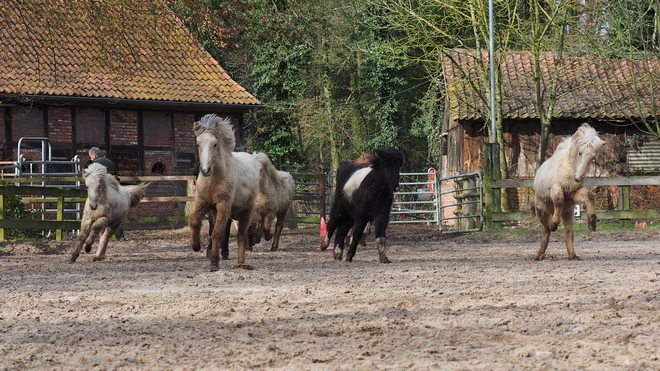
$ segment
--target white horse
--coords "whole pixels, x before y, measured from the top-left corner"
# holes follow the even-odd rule
[[[538,217],[543,229],[541,246],[537,254],[537,260],[544,259],[551,232],[557,230],[561,217],[564,225],[564,238],[566,243],[569,259],[573,260],[580,259],[576,256],[573,244],[574,238],[573,225],[574,205],[584,203],[587,209],[589,230],[593,232],[596,228],[595,196],[584,187],[584,177],[593,160],[605,143],[591,126],[585,123],[576,132],[573,136],[565,138],[557,147],[553,155],[540,166],[536,173],[534,181],[535,196],[530,205],[533,213]]]
[[[260,190],[256,203],[256,218],[253,223],[254,227],[254,234],[253,238],[255,244],[260,242],[262,235],[267,242],[273,237],[271,251],[277,251],[279,247],[279,242],[285,219],[288,211],[292,203],[295,192],[295,183],[290,173],[282,171],[278,171],[265,153],[254,153],[253,155],[260,166],[261,179]]]
[[[222,249],[222,260],[228,260],[228,242],[232,218],[238,222],[237,240],[238,244],[238,262],[233,268],[253,269],[253,267],[245,263],[245,252],[249,247],[248,229],[253,216],[260,180],[259,165],[251,154],[243,152],[233,152],[235,145],[235,136],[229,119],[222,119],[214,114],[209,114],[193,124],[200,161],[199,172],[196,183],[196,194],[193,210],[189,219],[191,234],[190,245],[195,252],[201,249],[200,230],[204,215],[209,214],[210,238],[208,256],[210,260],[210,271],[219,271],[220,249]]]
[[[88,192],[88,196],[85,204],[81,228],[76,247],[72,251],[70,262],[75,262],[84,244],[86,252],[90,252],[96,236],[101,235],[96,255],[92,261],[99,261],[105,259],[105,254],[108,242],[112,236],[118,229],[121,223],[127,216],[130,208],[137,205],[144,196],[149,182],[138,185],[121,186],[113,176],[107,173],[107,169],[103,164],[94,163],[84,170],[83,175]]]

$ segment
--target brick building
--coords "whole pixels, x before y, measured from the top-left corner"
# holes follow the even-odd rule
[[[189,174],[195,151],[192,123],[209,112],[232,118],[239,148],[243,146],[244,117],[251,121],[261,103],[231,78],[190,33],[161,0],[126,0],[119,2],[100,2],[84,1],[66,2],[9,0],[0,4],[0,114],[0,160],[13,161],[17,159],[18,140],[27,137],[49,138],[53,159],[71,159],[78,154],[83,165],[89,162],[87,151],[92,146],[98,146],[115,162],[118,175]],[[135,212],[171,214],[182,212],[180,205],[141,205]],[[148,195],[176,195],[181,193],[181,185],[151,186]],[[27,157],[40,151],[40,143],[26,143],[21,152]]]

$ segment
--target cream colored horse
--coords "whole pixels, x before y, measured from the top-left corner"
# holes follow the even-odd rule
[[[279,242],[285,219],[288,211],[292,203],[295,192],[295,183],[292,176],[287,172],[277,170],[265,153],[255,153],[254,156],[260,166],[261,178],[260,191],[256,203],[256,217],[253,223],[254,227],[254,234],[253,238],[255,243],[259,243],[262,235],[267,242],[272,238],[271,251],[277,251],[279,247]]]
[[[253,267],[245,263],[245,251],[249,248],[248,229],[253,215],[260,182],[259,165],[251,154],[243,152],[233,152],[235,141],[233,129],[229,119],[222,119],[214,114],[208,114],[193,125],[200,161],[199,173],[196,183],[196,194],[193,210],[189,219],[191,234],[190,244],[195,252],[201,249],[200,232],[203,217],[208,213],[211,232],[208,255],[210,262],[210,272],[219,270],[220,251],[224,260],[228,260],[228,244],[231,219],[236,219],[238,226],[237,238],[238,246],[238,261],[234,268],[252,269]]]
[[[121,223],[127,216],[131,207],[136,206],[144,196],[149,182],[138,185],[121,186],[113,176],[107,173],[107,169],[103,164],[92,163],[83,173],[88,195],[85,205],[81,224],[81,228],[76,247],[72,251],[70,262],[75,262],[79,255],[82,247],[85,246],[85,251],[89,252],[96,236],[101,235],[96,255],[92,261],[104,260],[108,243],[113,234],[117,231]]]
[[[557,147],[553,155],[542,164],[537,171],[534,181],[535,196],[530,204],[533,213],[539,218],[543,231],[541,246],[537,254],[537,260],[544,259],[551,232],[556,231],[561,219],[564,225],[564,234],[569,260],[579,259],[575,252],[573,244],[574,238],[573,226],[574,216],[574,205],[585,203],[587,212],[589,230],[593,232],[596,228],[595,196],[584,187],[584,178],[593,160],[605,143],[591,126],[586,123],[579,127],[573,136],[565,138]]]

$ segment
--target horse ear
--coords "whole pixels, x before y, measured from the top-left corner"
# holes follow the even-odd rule
[[[199,121],[195,121],[193,125],[193,131],[196,136],[199,136],[203,131],[204,130]]]
[[[220,120],[216,120],[212,122],[212,127],[216,129],[216,130],[219,129],[220,124]]]

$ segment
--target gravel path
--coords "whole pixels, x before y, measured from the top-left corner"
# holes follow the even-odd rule
[[[256,266],[252,271],[230,269],[236,258],[235,245],[217,273],[210,273],[204,253],[194,253],[187,244],[188,230],[154,231],[126,231],[124,240],[110,243],[107,261],[92,263],[92,255],[82,255],[74,265],[66,262],[73,241],[40,243],[0,243],[0,370],[50,369],[59,370],[171,369],[176,370],[477,370],[660,370],[660,282],[660,255],[656,228],[588,234],[578,230],[576,250],[582,261],[568,261],[560,232],[554,235],[545,261],[534,261],[541,231],[512,231],[443,236],[431,227],[390,226],[388,245],[391,264],[379,264],[373,241],[359,248],[353,263],[332,261],[332,251],[318,252],[319,236],[316,230],[285,230],[279,251],[272,254],[265,242],[247,255],[247,262]]]

